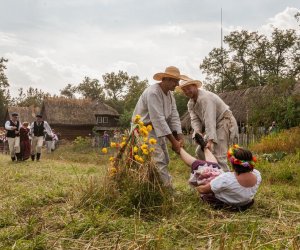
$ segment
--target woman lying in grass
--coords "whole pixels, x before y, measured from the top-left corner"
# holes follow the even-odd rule
[[[205,148],[204,147],[205,161],[196,159],[181,148],[180,153],[182,160],[191,167],[191,173],[190,184],[194,185],[200,194],[203,201],[207,202],[215,208],[228,208],[234,210],[243,211],[253,205],[255,195],[261,182],[261,176],[259,171],[254,168],[255,158],[249,150],[241,148],[237,145],[234,145],[228,152],[228,159],[230,162],[234,171],[232,172],[223,172],[218,164],[216,159],[209,149]]]

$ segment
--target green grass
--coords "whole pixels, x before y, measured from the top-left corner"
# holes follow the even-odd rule
[[[97,193],[101,184],[108,165],[108,155],[100,155],[100,151],[84,148],[77,148],[67,145],[61,147],[50,156],[43,152],[41,162],[32,162],[12,163],[7,155],[0,155],[0,249],[184,249],[300,249],[300,150],[288,155],[281,160],[276,162],[259,161],[257,167],[262,172],[263,182],[255,200],[254,208],[242,213],[236,213],[220,210],[214,210],[199,201],[198,195],[188,186],[189,169],[182,163],[174,153],[170,152],[171,159],[170,168],[176,190],[170,211],[162,215],[152,216],[150,220],[139,215],[139,211],[127,216],[122,215],[118,210],[118,206],[106,207],[97,200]]]

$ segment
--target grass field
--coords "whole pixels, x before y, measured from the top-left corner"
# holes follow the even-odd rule
[[[187,185],[189,170],[182,163],[174,153],[170,152],[171,158],[170,170],[173,177],[176,192],[174,196],[170,210],[163,214],[149,219],[140,216],[139,211],[127,216],[120,214],[118,210],[110,208],[96,202],[93,196],[102,182],[108,165],[108,155],[102,155],[97,151],[84,147],[77,147],[66,145],[61,147],[51,155],[43,154],[40,162],[32,162],[12,163],[8,155],[0,155],[0,249],[184,249],[300,249],[300,150],[295,148],[282,159],[269,162],[261,159],[257,165],[262,174],[263,182],[256,197],[254,208],[242,213],[237,213],[221,210],[214,210],[199,201],[198,195]],[[263,149],[265,153],[273,153]]]

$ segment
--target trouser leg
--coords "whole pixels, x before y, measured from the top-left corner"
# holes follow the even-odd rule
[[[13,161],[14,161],[13,158],[15,158],[15,146],[14,148],[15,142],[15,138],[12,138],[8,137],[7,140],[8,142],[10,155]]]

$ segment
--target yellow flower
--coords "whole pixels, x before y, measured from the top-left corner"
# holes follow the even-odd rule
[[[149,141],[149,143],[153,145],[157,143],[157,140],[153,138],[150,138]]]
[[[137,124],[138,124],[141,118],[141,116],[140,115],[136,115],[134,119],[134,123]]]
[[[138,161],[139,161],[139,157],[140,159],[139,155],[134,155],[135,160]]]
[[[140,156],[138,160],[140,163],[144,163],[144,159],[141,157]]]
[[[101,152],[102,150],[102,153],[106,154],[108,152],[107,148],[102,148]]]
[[[122,140],[125,141],[126,141],[127,137],[123,137]]]
[[[144,126],[140,129],[140,133],[141,133],[143,137],[147,137],[148,135],[148,131],[146,127]]]
[[[109,173],[112,178],[117,172],[117,169],[115,167],[111,167],[109,170]]]
[[[126,141],[125,143],[124,141],[120,143],[120,147],[122,148],[126,145]]]
[[[109,159],[109,161],[114,161],[115,159],[112,155]]]
[[[143,121],[139,121],[139,123],[137,123],[141,126],[144,126],[144,122]]]
[[[144,155],[148,155],[149,153],[150,152],[146,149],[143,149],[143,153]]]
[[[142,150],[147,149],[148,149],[148,145],[147,144],[143,144],[141,147]]]
[[[149,150],[150,152],[154,152],[155,150],[155,148],[151,147]]]
[[[145,143],[148,141],[148,137],[144,137],[143,140]]]
[[[116,143],[115,142],[111,142],[110,145],[112,148],[115,147],[116,147]]]
[[[149,125],[148,124],[147,129],[149,132],[152,131],[152,127],[153,126]]]
[[[133,150],[136,154],[138,151],[138,147],[136,146],[134,146]]]

